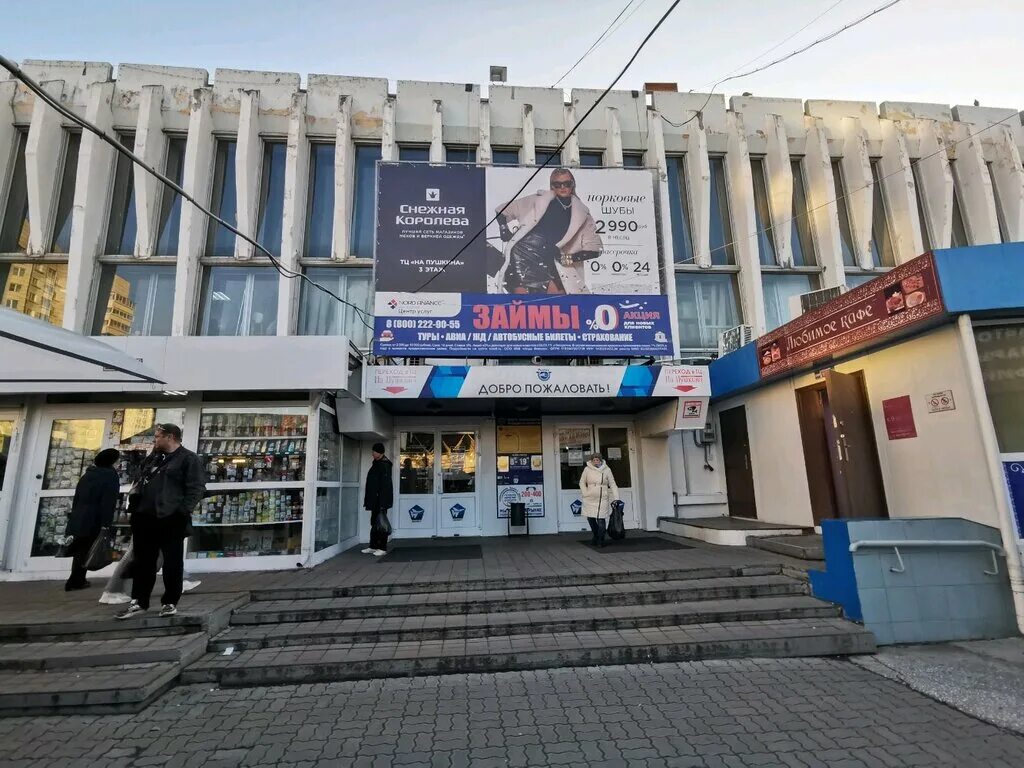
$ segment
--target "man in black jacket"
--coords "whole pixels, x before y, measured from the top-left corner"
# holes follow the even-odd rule
[[[386,554],[388,542],[388,533],[374,525],[378,512],[386,513],[394,504],[392,463],[385,455],[385,446],[378,442],[372,446],[373,462],[368,472],[364,497],[364,507],[370,514],[370,540],[369,547],[362,550],[363,554],[372,554],[378,557]]]
[[[195,454],[181,445],[182,433],[179,426],[172,424],[161,424],[156,426],[153,452],[142,465],[138,482],[129,501],[134,553],[132,600],[115,618],[125,619],[147,610],[156,577],[158,557],[162,554],[164,591],[159,615],[163,617],[175,615],[182,592],[184,559],[183,542],[191,526],[191,513],[205,493],[205,474],[200,460]]]
[[[109,448],[97,454],[93,463],[77,483],[65,534],[74,537],[69,551],[72,555],[71,573],[65,585],[65,591],[74,591],[86,588],[90,585],[86,578],[87,571],[85,559],[93,543],[103,527],[112,525],[120,489],[118,472],[113,468],[120,456],[119,450]]]

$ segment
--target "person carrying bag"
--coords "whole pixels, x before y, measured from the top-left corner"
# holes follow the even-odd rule
[[[579,483],[582,505],[582,515],[586,517],[593,533],[592,545],[604,547],[606,543],[607,525],[612,503],[619,501],[619,492],[611,471],[599,453],[594,453],[582,472]]]
[[[72,557],[71,573],[65,585],[65,591],[72,591],[88,588],[89,582],[85,579],[87,571],[101,569],[112,562],[113,534],[112,524],[120,488],[118,474],[114,466],[120,457],[119,451],[111,448],[99,452],[77,484],[65,533],[73,540],[65,549],[65,553]]]
[[[372,447],[373,462],[367,474],[364,498],[364,507],[370,514],[370,545],[360,551],[364,554],[371,554],[379,558],[387,553],[388,538],[393,531],[386,512],[394,505],[393,464],[386,456],[384,444],[377,442]]]

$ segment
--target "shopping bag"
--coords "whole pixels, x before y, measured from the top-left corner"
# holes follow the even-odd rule
[[[112,527],[104,526],[90,547],[85,560],[86,569],[90,571],[99,570],[113,563],[114,533]]]
[[[377,531],[385,536],[390,536],[392,532],[392,527],[388,518],[386,510],[379,510],[374,516],[372,526]]]
[[[53,557],[64,558],[72,557],[74,554],[74,549],[73,545],[74,541],[74,536],[68,535],[58,539],[58,548]]]
[[[620,540],[625,538],[624,520],[624,502],[617,500],[612,502],[611,507],[611,511],[607,529],[609,537],[615,540]]]

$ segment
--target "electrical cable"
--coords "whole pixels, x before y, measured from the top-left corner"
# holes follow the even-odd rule
[[[611,28],[623,15],[636,0],[629,0],[626,4],[612,20],[597,39],[571,67],[557,80],[552,84],[551,88],[554,88],[576,69],[576,68],[598,45],[609,33]]]
[[[561,151],[582,124],[612,90],[636,59],[648,42],[681,2],[681,0],[673,0],[672,4],[648,33],[619,73],[611,83],[601,94],[594,103],[567,133],[563,140],[534,171],[512,197],[512,200],[516,199],[542,170],[549,165],[553,157],[560,156]],[[472,243],[476,241],[503,212],[511,202],[511,200],[489,220],[435,273],[411,293],[419,293],[441,275]]]
[[[372,316],[360,307],[344,299],[320,284],[312,280],[302,272],[297,272],[285,266],[265,247],[201,204],[174,181],[152,167],[117,140],[107,135],[102,129],[68,109],[46,91],[16,64],[4,56],[0,54],[0,66],[6,69],[29,89],[62,116],[92,133],[153,176],[211,219],[215,221],[265,255],[281,276],[291,279],[299,279],[336,300],[340,303],[355,310],[361,322],[373,331],[373,325],[366,319]]]

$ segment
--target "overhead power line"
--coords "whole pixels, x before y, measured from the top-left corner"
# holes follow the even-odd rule
[[[568,75],[572,73],[581,62],[608,36],[611,29],[636,0],[629,0],[626,4],[605,28],[600,35],[574,64],[557,80],[550,86],[553,88],[557,87]]]
[[[99,127],[74,113],[53,97],[17,65],[5,56],[0,55],[0,66],[6,69],[29,89],[62,116],[98,137],[118,152],[149,173],[204,214],[252,246],[268,258],[273,266],[283,277],[300,280],[331,297],[340,303],[353,309],[363,324],[372,330],[373,326],[367,319],[370,315],[362,308],[342,298],[322,285],[312,280],[302,272],[297,272],[283,265],[278,258],[256,240],[213,212],[202,204],[171,179],[155,169],[114,138],[108,135]]]

